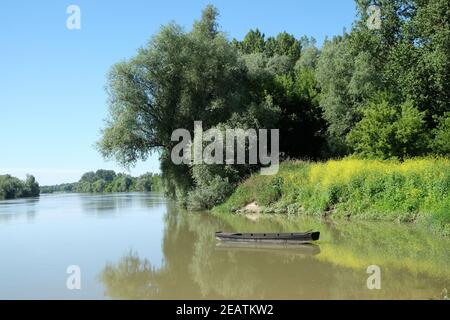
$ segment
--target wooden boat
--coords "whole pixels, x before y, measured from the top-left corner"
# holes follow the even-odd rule
[[[315,232],[310,231],[302,233],[232,233],[216,232],[215,235],[217,239],[222,241],[239,242],[248,242],[252,243],[256,242],[267,243],[277,243],[296,244],[307,243],[318,240],[320,236],[320,232]]]

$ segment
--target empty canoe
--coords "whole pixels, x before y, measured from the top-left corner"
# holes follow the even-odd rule
[[[310,232],[296,233],[232,233],[216,232],[215,235],[217,239],[222,241],[243,242],[254,242],[277,243],[306,243],[318,240],[320,236],[320,232],[316,232],[308,231]]]

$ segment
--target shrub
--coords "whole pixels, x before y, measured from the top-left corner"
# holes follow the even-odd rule
[[[200,165],[195,165],[192,170],[192,174],[195,182],[195,188],[187,193],[186,206],[192,210],[198,210],[209,209],[225,201],[230,195],[234,187],[233,183],[230,183],[229,176],[232,176],[232,173],[227,172],[227,168],[220,165],[207,165],[204,164]]]
[[[362,156],[386,159],[396,157],[402,159],[407,157],[425,154],[429,139],[424,130],[424,113],[413,106],[411,101],[407,101],[400,106],[392,106],[386,99],[379,102],[374,102],[370,104],[364,112],[363,118],[350,132],[347,137],[347,141],[353,148],[356,153]]]
[[[218,204],[223,203],[230,194],[232,192],[232,188],[227,179],[222,178],[219,176],[215,176],[212,180],[205,184],[198,186],[192,191],[188,193],[187,207],[191,210],[198,210],[209,209]]]

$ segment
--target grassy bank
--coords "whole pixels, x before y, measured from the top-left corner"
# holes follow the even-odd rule
[[[264,213],[276,213],[318,215],[327,215],[337,218],[347,217],[352,219],[383,220],[426,223],[438,233],[450,235],[450,197],[448,193],[450,182],[450,160],[445,158],[412,159],[402,162],[397,161],[363,160],[349,158],[341,160],[322,163],[304,162],[286,162],[281,165],[279,173],[273,176],[254,175],[240,185],[227,201],[213,210],[217,213],[228,212],[235,212],[253,201],[262,206]]]

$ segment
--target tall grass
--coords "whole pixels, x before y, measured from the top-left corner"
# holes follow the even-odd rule
[[[240,185],[231,197],[222,205],[213,210],[217,212],[234,211],[253,201],[264,207],[264,212],[315,215],[330,215],[334,217],[349,217],[353,219],[392,220],[404,222],[420,221],[428,224],[438,232],[450,235],[450,199],[448,191],[450,184],[450,160],[446,158],[426,158],[412,159],[401,162],[394,160],[364,160],[352,158],[321,163],[303,162],[286,162],[281,165],[279,173],[274,176],[254,175]]]

